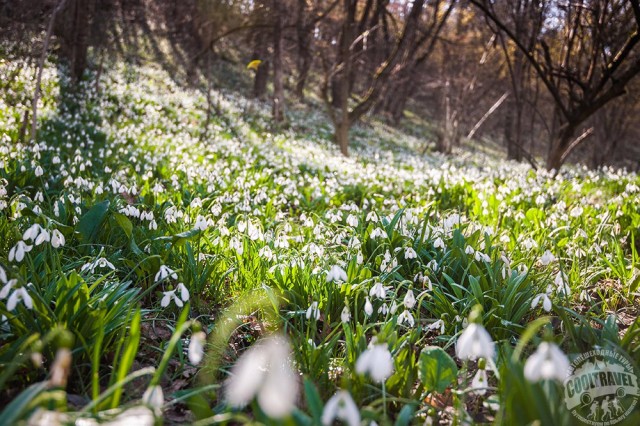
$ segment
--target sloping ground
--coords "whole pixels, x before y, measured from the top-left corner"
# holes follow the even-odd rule
[[[242,349],[260,337],[281,329],[295,349],[291,360],[306,382],[295,421],[317,420],[323,404],[338,388],[348,388],[367,419],[428,414],[443,421],[470,416],[477,421],[563,422],[567,412],[521,410],[535,397],[547,408],[558,404],[545,388],[522,377],[523,360],[508,355],[528,325],[543,314],[553,317],[546,332],[567,354],[578,354],[596,346],[615,348],[638,362],[637,292],[639,279],[640,178],[612,168],[595,172],[569,167],[557,177],[477,154],[461,153],[457,159],[417,154],[426,142],[376,125],[355,129],[353,156],[345,159],[330,142],[330,125],[318,111],[292,110],[290,130],[271,131],[267,108],[230,94],[212,92],[209,107],[203,94],[179,87],[158,70],[120,66],[56,104],[59,83],[52,67],[47,69],[37,143],[18,143],[25,110],[31,98],[33,71],[17,60],[0,63],[4,94],[0,101],[0,220],[1,340],[0,401],[16,401],[19,391],[51,379],[52,361],[60,347],[70,347],[74,358],[66,392],[82,396],[75,409],[107,393],[95,412],[139,399],[148,382],[142,382],[117,397],[104,390],[124,378],[130,367],[154,375],[150,385],[162,385],[171,415],[184,420],[174,409],[186,396],[184,389],[200,389],[214,411],[193,411],[199,416],[227,413],[222,420],[243,421],[249,415],[266,422],[265,408],[233,412],[223,403],[220,385]],[[484,397],[463,392],[478,366],[449,356],[469,316],[482,323],[502,349],[490,378],[491,390]],[[355,364],[375,335],[393,355],[393,373],[382,388],[356,371]],[[197,320],[210,336],[208,366],[195,378],[194,360],[184,356],[190,335],[199,327],[184,320]],[[452,362],[449,378],[428,379],[429,357],[420,351],[430,344],[446,349],[439,356]],[[9,412],[13,419],[24,418],[53,398],[46,386],[30,397],[30,403]],[[527,392],[506,398],[515,381]],[[28,359],[41,357],[44,363],[36,369]],[[525,354],[535,349],[541,340],[534,337]],[[242,323],[234,332],[228,320]],[[147,403],[163,404],[146,394]],[[122,348],[132,348],[135,360]]]

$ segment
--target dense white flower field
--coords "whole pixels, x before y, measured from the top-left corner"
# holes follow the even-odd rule
[[[419,155],[424,141],[374,123],[354,129],[353,157],[344,158],[329,140],[330,127],[323,115],[308,107],[293,107],[288,130],[270,129],[268,108],[231,94],[213,92],[211,107],[202,93],[176,85],[162,71],[119,65],[74,95],[63,89],[68,83],[53,67],[46,67],[37,141],[29,141],[28,132],[34,70],[17,59],[0,62],[0,169],[0,393],[6,425],[29,418],[35,424],[58,424],[75,420],[127,422],[182,421],[329,424],[339,418],[348,425],[471,422],[566,424],[573,419],[558,401],[570,359],[596,346],[615,349],[638,363],[640,353],[637,294],[640,281],[640,179],[636,174],[610,169],[595,171],[570,166],[556,176],[527,166],[462,152],[455,158]]]

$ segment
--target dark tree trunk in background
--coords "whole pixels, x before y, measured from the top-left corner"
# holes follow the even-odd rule
[[[307,0],[298,0],[298,12],[296,24],[297,46],[298,50],[297,67],[298,74],[295,89],[295,95],[300,101],[304,101],[304,91],[313,60],[312,56],[313,48],[315,25],[309,25],[309,11]]]
[[[284,121],[284,111],[285,105],[283,83],[282,61],[283,35],[283,27],[284,13],[282,0],[273,0],[273,10],[275,19],[273,33],[273,55],[274,71],[273,76],[274,90],[272,110],[273,119],[276,123],[280,123]]]
[[[87,67],[87,56],[93,15],[95,8],[96,0],[68,0],[65,5],[64,9],[56,23],[55,33],[60,41],[60,57],[68,64],[73,82],[76,83],[81,79],[84,72]]]
[[[270,68],[270,61],[268,55],[268,40],[263,32],[257,32],[254,37],[254,52],[253,50],[252,60],[260,60],[262,61],[256,70],[254,79],[253,96],[258,99],[264,100],[266,96],[267,86]]]

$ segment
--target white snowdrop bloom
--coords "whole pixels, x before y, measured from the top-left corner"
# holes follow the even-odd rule
[[[42,231],[43,229],[40,225],[36,223],[31,226],[24,232],[23,236],[23,240],[26,241],[30,240],[35,241],[38,236]]]
[[[260,257],[261,257],[268,261],[272,261],[275,257],[274,253],[273,252],[269,246],[265,246],[260,249],[258,253]]]
[[[486,254],[480,251],[476,251],[474,255],[475,260],[479,262],[482,261],[487,262],[487,263],[491,262],[491,258]]]
[[[417,254],[415,250],[413,248],[409,247],[408,246],[405,250],[404,255],[406,259],[413,259],[417,258]]]
[[[405,295],[403,302],[404,306],[408,309],[412,309],[415,306],[416,302],[415,296],[412,289],[409,289]]]
[[[537,205],[541,205],[545,204],[546,200],[546,198],[541,194],[540,194],[536,197],[535,202]]]
[[[176,280],[178,279],[177,273],[175,272],[170,268],[165,265],[161,265],[158,271],[155,276],[154,281],[154,282],[158,283],[156,282],[162,281],[168,278],[170,278]]]
[[[465,253],[468,255],[472,255],[476,252],[475,251],[470,245],[467,245],[465,249]]]
[[[290,361],[291,352],[290,345],[284,336],[276,335],[264,339],[254,345],[243,354],[232,369],[232,375],[226,383],[225,389],[226,400],[232,407],[245,407],[255,396],[260,407],[267,416],[274,418],[282,418],[293,412],[298,392],[298,381]]]
[[[340,420],[349,426],[359,426],[361,418],[359,410],[348,391],[343,390],[339,390],[328,400],[324,407],[321,419],[323,426],[329,426],[333,424],[335,420]]]
[[[386,296],[386,289],[380,281],[377,281],[374,285],[370,290],[369,295],[371,298],[376,297],[380,299],[384,299]]]
[[[366,221],[369,222],[378,222],[378,218],[377,214],[373,211],[371,211],[367,214],[366,218]]]
[[[49,231],[45,229],[41,229],[41,231],[37,237],[34,242],[35,246],[38,246],[45,242],[49,242],[51,238],[51,235]]]
[[[555,286],[556,285],[558,293],[568,296],[572,293],[568,284],[568,280],[567,275],[560,271],[556,274],[554,281]]]
[[[347,224],[352,227],[357,227],[359,222],[357,217],[355,215],[351,214],[347,217],[346,222]]]
[[[356,372],[359,374],[368,374],[376,383],[381,383],[391,376],[394,369],[392,356],[388,349],[387,344],[372,343],[369,348],[362,353],[357,360],[356,365]]]
[[[30,252],[34,246],[28,245],[23,241],[18,241],[15,246],[11,248],[9,252],[8,257],[9,262],[20,262],[24,259],[25,253]]]
[[[8,278],[6,272],[2,266],[0,266],[0,282],[5,283],[7,283]]]
[[[208,223],[205,217],[199,214],[196,218],[195,225],[194,223],[194,228],[199,230],[201,231],[205,231],[208,227]]]
[[[556,257],[548,250],[546,250],[540,259],[540,264],[544,266],[546,266],[555,261]]]
[[[328,272],[326,278],[326,282],[335,282],[339,283],[342,282],[346,282],[348,278],[345,270],[341,267],[337,265],[333,265]]]
[[[343,323],[347,323],[350,321],[351,317],[349,306],[345,305],[341,313],[341,320]]]
[[[441,318],[433,323],[427,326],[428,330],[439,330],[440,334],[444,334],[445,328],[445,323]]]
[[[433,246],[434,244],[434,248],[439,248],[443,249],[445,248],[445,244],[442,238],[440,237],[439,237],[434,241]]]
[[[142,399],[142,403],[152,408],[156,414],[161,413],[162,408],[164,404],[164,395],[161,387],[156,385],[147,388],[144,393]]]
[[[362,265],[364,261],[364,256],[362,252],[358,252],[357,256],[356,257],[356,261],[358,265]]]
[[[382,238],[387,238],[388,236],[386,232],[381,228],[377,227],[372,230],[369,236],[371,239]]]
[[[14,288],[17,283],[17,279],[12,279],[7,282],[5,280],[6,284],[0,290],[0,300],[7,298],[12,288]],[[6,274],[5,277],[6,279]]]
[[[413,327],[415,325],[415,321],[412,314],[407,310],[406,309],[398,316],[397,323],[398,325],[402,325],[406,322],[409,327]]]
[[[535,309],[540,302],[541,299],[542,301],[542,305],[543,309],[547,312],[550,312],[552,308],[552,303],[547,293],[541,293],[537,295],[536,295],[532,301],[531,308]]]
[[[567,357],[555,343],[549,342],[542,342],[537,349],[527,360],[524,367],[524,376],[531,382],[536,382],[542,380],[550,380],[554,379],[562,382],[566,377],[570,368],[570,363]]]
[[[51,239],[51,243],[52,247],[57,248],[61,247],[65,245],[66,241],[64,235],[58,230],[56,229],[52,231]]]
[[[161,300],[161,307],[166,308],[171,303],[172,299],[177,307],[183,307],[184,305],[183,301],[176,295],[176,290],[169,290],[171,291],[167,291],[163,292],[163,297]]]
[[[12,294],[8,298],[6,306],[8,311],[12,311],[16,308],[18,304],[21,300],[27,309],[33,309],[33,302],[31,297],[25,287],[20,287],[22,288],[15,289]]]
[[[235,237],[232,237],[229,243],[230,247],[236,251],[238,255],[242,255],[244,252],[244,246],[242,241]]]
[[[35,176],[37,177],[41,177],[44,173],[44,172],[43,168],[39,165],[35,168]]]
[[[582,216],[584,210],[582,206],[574,206],[569,213],[570,216],[576,218]]]
[[[436,260],[434,259],[432,259],[427,265],[427,267],[431,269],[431,270],[435,272],[438,268],[439,266]]]
[[[371,316],[373,313],[373,307],[368,296],[365,299],[365,304],[364,309],[365,313],[367,316]]]
[[[179,283],[176,287],[176,291],[180,293],[180,298],[183,302],[187,302],[189,300],[190,296],[189,292],[185,285],[183,283]]]
[[[306,317],[308,321],[312,318],[316,320],[316,321],[319,320],[320,316],[320,312],[318,308],[318,302],[314,301],[309,307],[306,312]]]
[[[490,335],[482,325],[474,323],[470,323],[464,330],[456,342],[456,354],[459,359],[464,360],[473,360],[481,357],[489,359],[493,358],[495,351],[495,345]]]
[[[487,373],[485,369],[478,369],[472,380],[471,387],[473,393],[479,395],[485,395],[487,391],[488,381]]]
[[[197,332],[193,333],[189,342],[188,351],[188,357],[190,362],[194,365],[198,365],[202,360],[204,356],[204,346],[206,342],[206,335],[202,330]]]
[[[383,315],[388,315],[386,314],[390,311],[386,302],[381,305],[382,306],[378,309],[378,313],[382,314]]]
[[[51,373],[49,381],[50,386],[55,387],[66,387],[67,381],[71,367],[72,359],[72,354],[69,348],[62,347],[57,350],[55,358],[50,368]]]
[[[253,242],[262,238],[262,234],[259,227],[254,224],[255,223],[249,222],[247,229],[247,232],[249,237]]]
[[[151,230],[157,230],[158,227],[157,222],[153,219],[149,222],[148,229]]]

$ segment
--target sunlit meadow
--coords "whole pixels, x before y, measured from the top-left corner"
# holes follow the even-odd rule
[[[16,58],[0,64],[0,425],[226,423],[383,425],[474,423],[562,425],[576,422],[562,402],[562,382],[572,358],[593,348],[610,348],[640,362],[639,286],[640,282],[640,177],[617,169],[590,170],[570,165],[557,175],[477,153],[459,151],[454,158],[421,153],[426,142],[373,121],[354,128],[352,157],[344,158],[330,141],[331,127],[318,108],[292,106],[287,128],[271,128],[268,107],[223,91],[212,91],[213,112],[202,92],[177,86],[164,72],[149,67],[115,66],[70,95],[64,74],[52,65],[45,67],[37,137],[33,142],[24,137],[36,69]],[[625,421],[639,425],[638,409]]]

